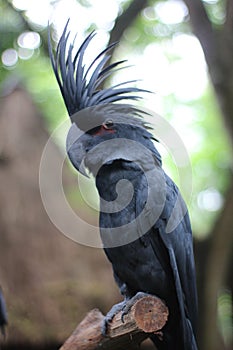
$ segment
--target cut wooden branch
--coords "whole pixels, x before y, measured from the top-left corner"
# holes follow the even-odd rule
[[[103,324],[104,318],[103,314],[97,309],[91,310],[59,350],[82,350],[109,349],[113,350],[134,349],[138,348],[141,342],[147,338],[152,334],[157,334],[162,338],[162,329],[166,323],[168,318],[168,309],[162,300],[161,300],[155,296],[150,295],[144,296],[135,302],[128,314],[124,318],[124,323],[121,319],[122,313],[118,312],[109,325],[106,338],[103,336],[101,330]]]

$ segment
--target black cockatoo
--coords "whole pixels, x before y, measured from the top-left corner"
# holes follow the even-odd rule
[[[75,168],[85,175],[86,168],[94,175],[100,199],[100,215],[99,219],[100,233],[106,255],[111,262],[115,279],[124,298],[123,302],[114,306],[106,316],[103,333],[116,312],[122,309],[123,314],[127,313],[133,300],[141,293],[152,294],[164,299],[169,309],[169,319],[163,330],[163,337],[151,336],[158,349],[181,350],[197,350],[195,334],[197,311],[197,303],[194,260],[190,222],[186,207],[175,184],[164,172],[160,155],[154,144],[154,139],[150,131],[150,127],[143,118],[147,113],[131,105],[117,102],[121,100],[137,100],[137,94],[144,91],[133,87],[127,87],[128,82],[120,84],[104,89],[99,89],[103,82],[123,61],[107,64],[110,57],[109,52],[114,45],[111,45],[101,52],[87,68],[83,63],[83,57],[95,34],[91,33],[74,54],[73,44],[67,45],[69,34],[66,26],[60,40],[54,57],[49,39],[49,47],[52,64],[62,95],[72,122],[67,138],[67,150],[70,160]]]

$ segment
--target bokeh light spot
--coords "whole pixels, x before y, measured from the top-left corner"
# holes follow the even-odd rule
[[[8,66],[6,67],[11,67],[15,65],[17,63],[18,59],[18,55],[16,50],[11,48],[9,49],[8,49],[3,52],[1,57],[3,65]]]
[[[22,48],[31,49],[35,49],[39,47],[40,43],[40,35],[36,32],[28,31],[26,32],[22,32],[24,33],[20,34],[17,41],[18,45]]]

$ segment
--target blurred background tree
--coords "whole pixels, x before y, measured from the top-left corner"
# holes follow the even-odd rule
[[[149,1],[107,0],[96,1],[88,0],[45,0],[41,1],[17,0],[0,0],[0,51],[2,64],[0,68],[3,96],[0,108],[4,117],[5,96],[11,96],[11,103],[16,106],[15,114],[17,119],[17,99],[13,93],[23,85],[33,99],[36,107],[33,113],[43,115],[43,122],[50,133],[67,115],[53,75],[48,55],[47,40],[47,25],[49,20],[52,26],[52,37],[55,45],[68,18],[71,17],[70,26],[71,31],[78,34],[78,43],[90,30],[97,29],[99,33],[96,43],[95,53],[109,42],[120,41],[114,53],[114,58],[126,58],[135,65],[127,71],[117,73],[113,80],[117,81],[129,74],[129,79],[142,78],[136,85],[153,91],[157,94],[145,98],[145,106],[163,115],[176,129],[183,141],[190,155],[193,173],[192,197],[188,204],[190,210],[194,232],[200,308],[199,331],[200,349],[230,349],[232,345],[232,277],[231,273],[233,225],[233,186],[232,163],[233,125],[233,2],[229,0],[153,0]],[[55,236],[56,240],[60,240],[61,246],[57,245],[57,262],[60,255],[73,254],[77,261],[65,259],[69,267],[63,269],[59,285],[54,286],[53,292],[43,289],[41,299],[47,293],[57,293],[56,300],[63,315],[67,312],[69,316],[65,323],[61,320],[56,332],[60,332],[62,325],[71,331],[74,324],[78,322],[84,310],[80,311],[78,315],[69,311],[86,295],[86,310],[94,305],[108,309],[118,295],[113,286],[105,304],[104,288],[96,295],[81,273],[82,267],[78,268],[77,275],[69,272],[70,276],[69,283],[63,278],[68,269],[75,269],[76,264],[92,264],[98,262],[100,271],[105,271],[106,275],[111,274],[110,268],[104,266],[104,257],[98,252],[96,257],[86,261],[86,250]],[[47,332],[42,328],[36,328],[44,322],[42,318],[33,329],[31,314],[26,317],[24,311],[24,293],[16,295],[15,299],[20,295],[21,302],[10,304],[10,323],[14,331],[20,328],[20,339],[46,341],[56,337],[52,330]],[[177,171],[170,156],[165,148],[160,147],[166,169],[178,182]],[[5,261],[2,252],[6,247],[3,240],[1,244],[1,282],[8,293],[8,282],[13,276],[4,277]],[[81,200],[75,191],[76,181],[69,180],[69,189],[72,202],[80,206]],[[0,173],[5,159],[2,140],[0,150]],[[42,152],[47,135],[40,144]],[[92,274],[88,273],[89,281],[94,283]],[[75,278],[79,279],[79,285],[74,288]],[[40,337],[34,337],[38,329],[40,329]],[[45,324],[47,328],[50,320],[48,315]],[[30,264],[30,258],[25,264],[26,270]],[[48,239],[43,237],[44,245],[48,244]],[[53,312],[57,308],[53,305],[49,310]],[[12,245],[8,244],[7,248],[11,253]],[[2,126],[1,135],[7,133]],[[101,281],[103,285],[107,282],[103,277]],[[56,341],[62,341],[63,333]],[[87,249],[90,257],[94,252]],[[10,128],[9,141],[13,134]],[[28,283],[19,279],[19,284]],[[8,230],[4,226],[5,238]],[[33,273],[30,273],[28,279],[32,279]],[[64,146],[56,140],[60,148]],[[22,328],[22,318],[26,326]],[[44,129],[37,125],[37,130]],[[38,169],[38,162],[33,165]],[[13,202],[10,196],[9,205]],[[59,276],[59,268],[55,276]],[[2,180],[1,186],[6,187]],[[54,266],[50,260],[49,266]],[[1,215],[2,223],[5,218]],[[5,128],[10,127],[5,123]]]

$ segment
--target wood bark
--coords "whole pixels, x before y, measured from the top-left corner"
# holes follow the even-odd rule
[[[118,350],[139,348],[140,343],[147,338],[148,338],[151,333],[157,334],[162,338],[162,329],[166,323],[168,316],[168,310],[163,301],[156,297],[151,295],[142,297],[134,303],[128,314],[124,318],[124,322],[122,322],[122,312],[119,312],[113,319],[108,328],[106,337],[102,335],[101,328],[103,324],[104,318],[103,314],[97,309],[91,310],[60,349],[61,350],[86,350],[105,349]]]

